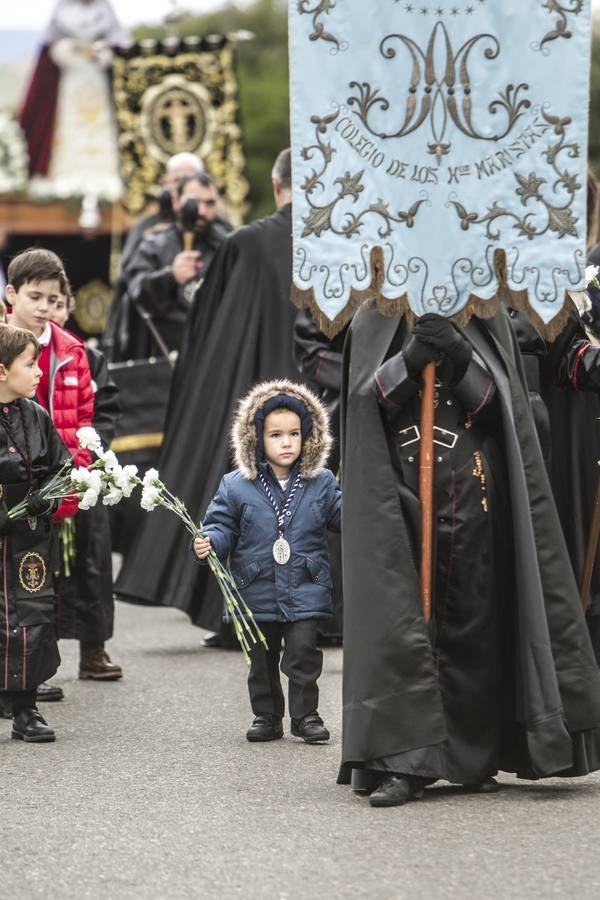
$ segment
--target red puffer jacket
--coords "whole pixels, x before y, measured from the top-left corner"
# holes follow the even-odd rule
[[[53,323],[50,323],[52,332],[50,359],[49,384],[49,411],[54,425],[67,448],[74,458],[76,466],[87,465],[91,462],[91,452],[79,448],[76,432],[83,427],[92,425],[94,409],[94,399],[89,365],[84,347],[77,338]],[[74,498],[66,498],[61,504],[54,517],[55,521],[74,515],[77,511],[78,503]]]

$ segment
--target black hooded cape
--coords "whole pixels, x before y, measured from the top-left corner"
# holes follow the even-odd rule
[[[291,272],[291,205],[286,205],[270,216],[237,230],[222,244],[193,303],[172,385],[159,468],[162,481],[183,500],[193,518],[199,523],[224,474],[231,468],[229,433],[236,402],[260,379],[298,378],[292,354],[293,327],[296,311],[290,300]],[[222,598],[207,568],[197,565],[190,551],[188,533],[172,514],[159,510],[149,513],[126,559],[115,589],[121,599],[148,604],[174,606],[188,613],[194,623],[218,631],[222,616]]]
[[[373,760],[445,741],[446,728],[429,636],[421,614],[419,576],[412,562],[410,538],[399,500],[396,474],[393,468],[373,384],[373,372],[383,362],[402,317],[384,317],[374,309],[364,309],[354,318],[346,345],[342,401],[342,440],[344,591],[345,595],[342,782],[352,767],[361,767]],[[486,364],[496,383],[500,404],[511,513],[514,560],[514,721],[507,724],[500,768],[528,778],[586,773],[600,767],[600,680],[534,427],[517,346],[504,309],[486,323],[473,318],[463,331]]]

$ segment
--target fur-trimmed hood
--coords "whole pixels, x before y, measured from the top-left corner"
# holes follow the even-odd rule
[[[314,394],[302,384],[283,379],[279,379],[257,384],[245,397],[240,400],[232,428],[231,439],[236,465],[246,479],[255,480],[258,476],[256,456],[257,438],[255,424],[255,415],[269,399],[282,393],[298,399],[306,406],[312,419],[313,426],[311,432],[303,442],[300,460],[300,474],[304,479],[313,479],[326,464],[332,445],[332,441],[326,409]]]

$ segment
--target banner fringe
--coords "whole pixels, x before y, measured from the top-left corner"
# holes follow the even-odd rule
[[[292,284],[291,299],[296,307],[309,310],[315,323],[323,334],[331,340],[349,323],[358,309],[363,305],[376,306],[384,316],[404,314],[413,325],[417,318],[410,306],[406,292],[396,298],[386,298],[380,290],[384,279],[384,263],[383,248],[376,246],[371,249],[371,267],[372,277],[370,286],[364,290],[351,289],[348,303],[334,319],[330,319],[319,307],[313,289],[303,290]],[[547,324],[528,303],[527,290],[515,291],[508,285],[506,269],[506,256],[504,250],[498,248],[494,255],[494,267],[499,289],[491,299],[484,299],[472,293],[465,307],[458,313],[448,318],[464,327],[472,316],[484,319],[492,318],[502,305],[524,311],[546,341],[553,342],[563,330],[570,315],[577,307],[566,290],[560,311]]]

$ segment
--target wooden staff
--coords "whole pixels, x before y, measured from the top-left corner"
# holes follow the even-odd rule
[[[421,591],[423,615],[426,625],[431,621],[433,570],[433,507],[434,473],[433,438],[435,381],[436,369],[435,362],[430,362],[422,372],[423,383],[421,403],[420,432],[420,470],[419,474],[422,533],[421,566]]]
[[[587,607],[593,571],[600,534],[600,475],[597,482],[589,534],[586,549],[585,558],[580,588],[580,598],[583,610],[585,611]]]

